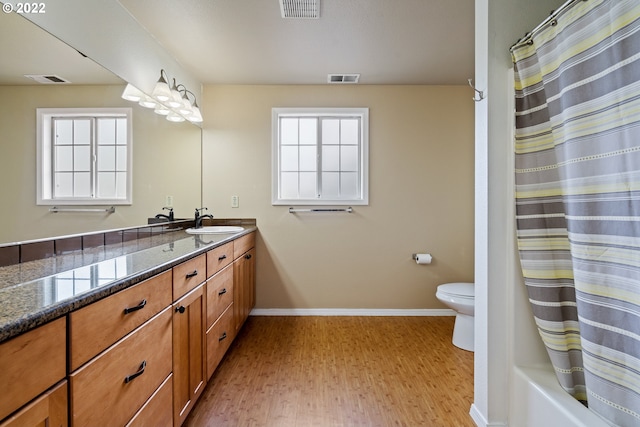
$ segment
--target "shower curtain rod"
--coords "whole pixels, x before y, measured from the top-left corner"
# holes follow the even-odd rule
[[[568,0],[557,9],[551,12],[551,14],[543,21],[532,30],[524,35],[524,36],[511,46],[510,51],[523,43],[528,42],[533,36],[536,33],[551,23],[563,11],[571,6],[575,3],[582,1],[588,1],[586,0]]]

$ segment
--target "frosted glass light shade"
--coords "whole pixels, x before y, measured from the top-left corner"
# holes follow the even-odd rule
[[[146,108],[155,108],[157,104],[157,102],[150,97],[146,95],[144,95],[144,97],[139,101],[139,105],[140,105]]]
[[[192,107],[192,112],[188,117],[188,119],[192,122],[197,123],[201,123],[203,120],[202,114],[201,114],[200,110],[197,105],[194,104]]]
[[[178,91],[174,91],[172,90],[172,98],[166,102],[167,106],[171,107],[172,108],[177,108],[181,106],[182,104],[181,96]]]
[[[168,84],[164,76],[164,72],[165,71],[161,70],[161,74],[159,79],[156,84],[152,92],[152,97],[162,102],[168,101],[171,97],[171,89]]]
[[[179,91],[178,91],[175,79],[173,79],[173,85],[171,89],[171,97],[165,104],[171,108],[176,108],[181,106],[182,104],[182,97]]]
[[[182,104],[178,109],[180,113],[180,114],[187,115],[187,116],[192,114],[192,110],[191,103],[185,95],[182,100]]]
[[[144,96],[144,94],[139,90],[135,87],[130,84],[127,84],[127,85],[121,96],[123,99],[134,102],[139,102]]]
[[[152,95],[154,98],[162,102],[164,102],[171,98],[171,93],[169,87],[166,83],[162,83],[158,82],[154,88]]]
[[[154,111],[156,114],[163,115],[167,116],[166,115],[170,114],[171,110],[166,107],[163,105],[158,103],[155,108]]]
[[[178,114],[174,112],[170,112],[166,117],[167,120],[173,122],[181,122],[185,120],[183,117]]]

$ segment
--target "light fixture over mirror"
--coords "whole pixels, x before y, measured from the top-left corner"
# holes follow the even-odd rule
[[[200,123],[204,120],[198,106],[195,94],[187,89],[183,84],[176,84],[175,77],[173,80],[173,86],[169,87],[168,81],[170,80],[164,69],[161,68],[160,77],[154,87],[151,96],[145,94],[141,91],[130,84],[127,85],[122,95],[123,99],[138,103],[145,108],[153,108],[155,113],[166,116],[166,119],[172,122],[181,122],[187,120],[193,123]],[[189,95],[193,96],[193,101],[189,100]]]

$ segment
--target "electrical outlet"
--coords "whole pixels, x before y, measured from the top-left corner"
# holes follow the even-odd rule
[[[173,196],[169,195],[168,194],[165,198],[165,206],[168,207],[173,207]]]
[[[238,208],[239,206],[239,196],[235,195],[234,194],[231,198],[231,207],[234,208]]]

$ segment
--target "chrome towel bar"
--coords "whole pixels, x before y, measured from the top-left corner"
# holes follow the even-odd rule
[[[101,213],[101,212],[110,214],[115,212],[115,207],[113,206],[106,208],[81,208],[61,207],[53,207],[48,210],[53,213],[64,212],[96,212]]]
[[[354,212],[352,207],[342,208],[296,208],[290,207],[289,209],[289,213],[312,212],[343,212],[350,213]]]

